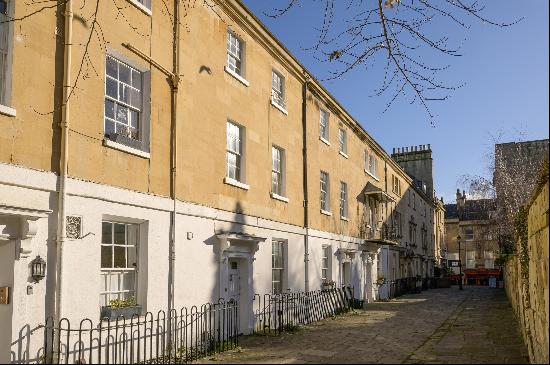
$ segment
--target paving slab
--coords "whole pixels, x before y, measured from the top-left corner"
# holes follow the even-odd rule
[[[421,293],[408,295],[390,301],[371,303],[364,309],[302,327],[299,331],[275,336],[254,335],[241,337],[237,349],[200,360],[196,363],[449,363],[481,363],[485,364],[516,363],[528,363],[527,352],[522,342],[513,313],[503,289],[467,286],[461,291],[456,287],[428,290]]]

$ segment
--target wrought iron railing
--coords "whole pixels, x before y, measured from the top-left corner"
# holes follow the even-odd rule
[[[353,293],[351,287],[342,287],[306,292],[294,292],[280,294],[276,295],[266,294],[262,296],[257,293],[254,297],[254,333],[279,333],[285,330],[291,330],[299,325],[303,325],[341,314],[350,310],[353,304]]]
[[[208,303],[199,307],[194,306],[168,312],[159,311],[155,314],[148,312],[144,315],[135,315],[130,318],[121,317],[114,321],[103,320],[94,325],[91,319],[83,319],[74,327],[66,317],[55,324],[51,318],[46,320],[44,327],[44,350],[42,360],[47,363],[88,363],[111,364],[138,363],[185,363],[236,347],[238,342],[239,327],[238,302],[221,300],[217,303]]]

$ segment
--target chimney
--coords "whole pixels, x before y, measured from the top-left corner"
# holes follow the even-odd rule
[[[463,216],[465,207],[466,199],[466,195],[464,189],[461,195],[460,190],[461,189],[457,189],[456,197],[456,201],[457,209],[459,220],[461,220]]]

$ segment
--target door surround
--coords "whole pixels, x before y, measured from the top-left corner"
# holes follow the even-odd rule
[[[264,242],[266,238],[252,235],[240,232],[221,232],[216,235],[219,241],[219,245],[217,254],[219,265],[219,299],[229,300],[229,262],[237,259],[240,264],[240,289],[239,312],[239,331],[244,334],[252,334],[254,323],[253,302],[254,298],[253,275],[253,263],[255,259],[255,253],[258,251],[260,242]]]

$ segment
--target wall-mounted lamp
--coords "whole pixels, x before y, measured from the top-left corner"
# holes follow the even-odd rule
[[[37,284],[41,279],[45,278],[46,270],[46,262],[38,255],[35,259],[31,261],[31,275]]]

